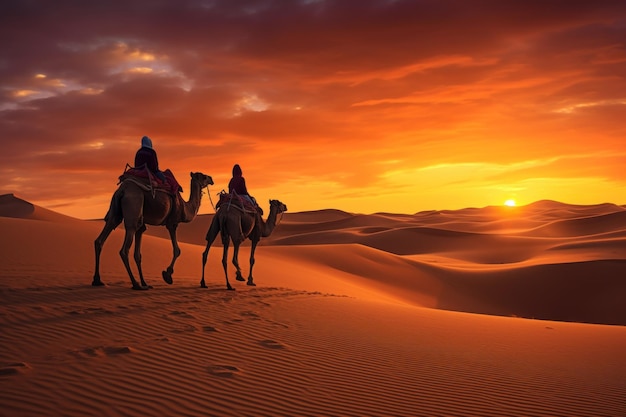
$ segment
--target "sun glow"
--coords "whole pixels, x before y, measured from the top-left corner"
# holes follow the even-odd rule
[[[504,203],[505,206],[512,207],[516,206],[516,204],[515,200],[511,199],[507,200]]]

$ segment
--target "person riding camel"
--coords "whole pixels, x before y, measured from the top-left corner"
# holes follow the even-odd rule
[[[255,199],[249,193],[246,186],[245,178],[243,177],[242,170],[239,164],[234,164],[232,171],[232,177],[228,185],[229,193],[234,193],[243,198],[244,198],[253,204],[253,206],[258,207],[258,205]]]
[[[151,139],[147,136],[143,136],[141,140],[141,148],[136,152],[134,165],[136,169],[146,168],[154,175],[164,183],[167,182],[165,175],[158,167],[158,160],[156,152],[153,147]]]
[[[175,178],[173,173],[168,169],[162,172],[159,168],[158,160],[156,152],[153,147],[151,139],[147,136],[142,136],[140,149],[136,152],[134,166],[134,171],[142,171],[147,170],[152,175],[159,179],[164,186],[169,189],[172,195],[175,195],[183,191],[182,187]]]

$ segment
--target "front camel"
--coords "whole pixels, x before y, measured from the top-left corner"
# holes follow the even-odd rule
[[[207,245],[202,257],[202,276],[200,284],[201,288],[207,288],[205,281],[205,268],[209,250],[217,235],[221,234],[223,249],[222,263],[225,275],[227,290],[235,290],[229,283],[227,265],[229,242],[233,242],[234,250],[232,262],[236,269],[236,280],[244,281],[238,261],[238,255],[240,246],[246,238],[251,240],[250,266],[247,285],[254,286],[252,272],[255,261],[254,255],[257,246],[261,238],[270,236],[276,225],[277,216],[287,211],[286,205],[277,200],[270,200],[270,211],[265,222],[259,213],[250,211],[233,204],[223,204],[217,211],[206,235]]]
[[[95,270],[92,286],[103,286],[100,275],[100,257],[103,245],[110,234],[123,220],[125,229],[125,237],[120,253],[123,263],[130,278],[133,289],[139,290],[151,288],[145,282],[141,266],[141,240],[147,225],[165,226],[169,232],[173,248],[173,257],[171,263],[162,274],[164,281],[169,284],[173,283],[172,275],[174,271],[174,265],[181,252],[177,241],[176,230],[179,223],[193,221],[199,209],[202,195],[202,189],[214,183],[211,177],[200,172],[191,173],[191,177],[189,201],[184,201],[178,196],[174,197],[164,191],[158,190],[148,191],[138,183],[128,180],[122,182],[112,197],[110,208],[105,217],[105,226],[94,242],[95,252]],[[140,285],[133,275],[129,261],[129,252],[135,238],[134,259],[138,270],[140,281]],[[175,198],[179,198],[180,204],[176,204]]]

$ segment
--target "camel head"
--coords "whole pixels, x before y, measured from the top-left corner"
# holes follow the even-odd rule
[[[278,214],[280,214],[287,211],[287,206],[281,202],[277,200],[271,200],[269,201],[270,205],[270,209],[274,208],[276,209]]]
[[[190,172],[190,175],[193,181],[197,182],[200,186],[200,188],[203,188],[208,186],[209,185],[213,185],[214,183],[211,177],[202,173],[198,172],[194,173],[195,172]]]

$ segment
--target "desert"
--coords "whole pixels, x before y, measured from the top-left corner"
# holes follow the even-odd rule
[[[0,13],[0,417],[626,417],[626,10],[626,1],[430,0],[161,0],[85,1],[1,0]]]
[[[1,416],[145,416],[174,415],[197,416],[502,416],[620,416],[626,414],[626,334],[625,275],[626,208],[611,203],[583,207],[549,200],[518,207],[490,207],[402,214],[355,214],[336,210],[284,213],[271,236],[262,239],[256,252],[255,288],[233,280],[234,291],[226,291],[219,244],[212,247],[207,258],[207,289],[199,286],[204,237],[213,215],[202,215],[179,228],[180,255],[171,286],[162,281],[161,272],[171,257],[172,246],[163,227],[149,227],[142,248],[144,271],[150,291],[133,291],[118,253],[123,237],[123,227],[114,230],[102,251],[101,270],[104,287],[90,286],[94,268],[93,242],[102,227],[102,220],[80,220],[32,204],[10,193],[0,196],[0,286],[2,339],[0,352]],[[244,245],[239,258],[245,272],[249,245]]]

